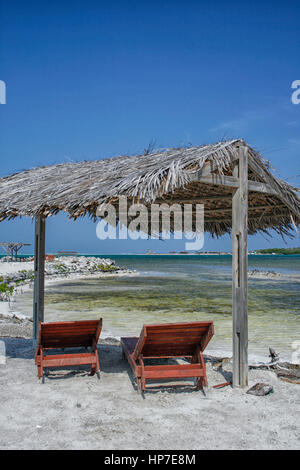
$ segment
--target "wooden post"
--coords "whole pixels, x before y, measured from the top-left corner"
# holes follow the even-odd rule
[[[35,222],[35,245],[34,268],[34,283],[33,306],[33,339],[35,345],[38,338],[39,322],[44,320],[44,276],[45,254],[45,219],[42,217],[36,217]]]
[[[234,176],[239,177],[239,187],[233,192],[232,201],[232,304],[233,326],[233,387],[246,387],[248,384],[248,148],[244,146],[239,146],[239,157],[234,168]]]

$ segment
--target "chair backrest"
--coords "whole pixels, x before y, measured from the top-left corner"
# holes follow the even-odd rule
[[[135,349],[134,354],[136,360],[141,354],[145,357],[186,357],[193,356],[198,346],[202,352],[204,350],[214,333],[213,321],[206,322],[175,323],[163,324],[144,325]]]
[[[98,320],[88,320],[80,321],[62,322],[40,323],[39,344],[44,348],[57,348],[78,347],[82,346],[85,347],[92,346],[94,341],[98,342],[102,327],[102,319]]]

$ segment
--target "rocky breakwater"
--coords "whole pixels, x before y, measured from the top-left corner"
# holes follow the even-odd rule
[[[0,337],[32,337],[32,319],[15,310],[14,306],[16,296],[33,287],[34,279],[34,262],[26,260],[23,262],[17,261],[5,260],[0,262]],[[51,261],[45,261],[45,275],[46,283],[66,278],[89,277],[124,276],[137,275],[135,271],[118,267],[113,260],[105,258],[88,257],[80,256],[78,257],[56,257]]]
[[[50,261],[45,261],[45,273],[46,279],[55,279],[69,277],[76,277],[94,275],[103,276],[109,274],[124,275],[133,273],[133,271],[116,266],[113,260],[106,258],[86,257],[80,256],[78,257],[57,257]],[[0,276],[0,302],[9,302],[13,295],[21,291],[25,285],[32,285],[34,280],[34,266],[33,262],[28,262],[24,263],[24,269],[20,269],[23,263],[17,262],[16,263],[4,261],[0,263],[1,267]],[[11,268],[15,266],[16,270]]]

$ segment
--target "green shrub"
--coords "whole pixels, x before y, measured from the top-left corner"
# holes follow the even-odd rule
[[[2,282],[0,285],[0,293],[11,295],[13,294],[14,290],[14,286],[8,286],[6,282]]]
[[[97,266],[97,270],[106,272],[115,271],[117,270],[117,267],[113,265],[108,265],[100,264],[98,265]]]
[[[57,271],[61,273],[65,273],[69,271],[69,269],[63,264],[56,264],[54,267]]]

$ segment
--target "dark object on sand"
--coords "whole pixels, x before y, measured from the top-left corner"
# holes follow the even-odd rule
[[[91,320],[64,322],[58,322],[44,323],[40,322],[39,327],[39,336],[35,356],[35,360],[38,370],[38,377],[40,380],[43,376],[43,369],[50,367],[58,367],[78,365],[91,365],[91,375],[97,374],[100,378],[100,372],[99,359],[97,347],[98,340],[102,329],[102,319],[98,320]],[[55,349],[66,348],[84,348],[91,348],[91,352],[83,352],[63,354],[51,354]],[[44,355],[50,350],[50,355]]]
[[[277,360],[279,360],[279,356],[275,351],[273,348],[269,347],[269,354],[270,352],[269,357],[271,358],[271,362],[273,362]]]
[[[219,389],[232,384],[232,383],[233,382],[229,381],[224,383],[214,385],[213,388],[218,389]]]
[[[294,384],[300,384],[300,380],[298,380],[294,377],[291,378],[287,377],[280,376],[278,375],[281,380],[287,382]]]
[[[127,358],[137,380],[138,391],[146,391],[146,380],[180,379],[185,378],[197,378],[197,389],[203,389],[207,384],[206,369],[203,356],[203,352],[212,337],[214,333],[214,329],[212,320],[207,322],[172,323],[160,324],[144,325],[139,338],[137,337],[129,337],[121,338],[121,342],[123,351],[123,358]],[[187,358],[191,363],[169,365],[144,365],[144,359],[150,359],[165,358]]]
[[[281,363],[280,366],[277,367],[275,371],[277,375],[277,377],[284,381],[296,384],[300,384],[300,365],[298,364]]]
[[[257,383],[247,391],[247,394],[250,394],[258,396],[263,396],[274,392],[274,391],[273,387],[267,384],[261,383]]]

